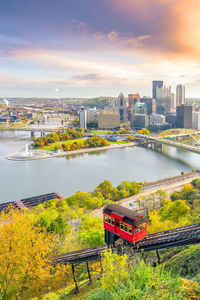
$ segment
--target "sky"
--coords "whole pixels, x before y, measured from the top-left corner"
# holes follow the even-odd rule
[[[200,97],[200,0],[39,0],[0,0],[0,97],[51,97],[55,98],[72,97],[116,96],[122,91],[125,95],[138,92],[143,96],[152,96],[152,80],[164,80],[165,85],[171,85],[174,92],[177,84],[185,84],[187,97]]]

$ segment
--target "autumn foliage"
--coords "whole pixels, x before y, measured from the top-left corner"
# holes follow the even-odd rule
[[[43,146],[47,146],[54,143],[61,141],[64,141],[78,139],[83,137],[84,135],[81,131],[81,130],[72,129],[68,129],[65,131],[58,131],[54,133],[51,133],[39,138],[34,139],[34,145],[32,145],[36,148],[42,148]]]
[[[50,234],[40,230],[42,229],[35,225],[28,216],[15,210],[11,209],[8,213],[3,212],[0,217],[1,219],[0,244],[0,299],[29,299],[33,296],[40,296],[45,293],[62,287],[66,279],[66,271],[67,267],[63,266],[53,266],[51,259],[55,253],[53,249],[54,241],[54,237]]]

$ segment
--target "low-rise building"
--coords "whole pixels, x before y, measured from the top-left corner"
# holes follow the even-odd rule
[[[117,112],[106,111],[101,113],[100,114],[98,120],[98,127],[101,129],[119,129],[120,127],[120,114]]]
[[[171,126],[171,128],[176,128],[176,113],[171,113],[167,115],[166,118],[167,124],[168,122]]]
[[[117,135],[111,135],[110,137],[109,135],[107,139],[110,141],[117,142],[123,141],[125,138],[121,136]]]
[[[150,116],[150,125],[161,124],[167,123],[166,122],[166,117],[163,115],[157,114],[153,114],[151,115]]]
[[[134,114],[133,116],[132,114],[131,123],[131,127],[134,128],[138,129],[147,128],[149,127],[149,116],[145,114]]]

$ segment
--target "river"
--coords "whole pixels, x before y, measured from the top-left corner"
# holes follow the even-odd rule
[[[137,147],[117,149],[74,156],[70,158],[55,158],[33,161],[26,161],[22,162],[14,161],[10,161],[5,158],[8,154],[12,153],[25,146],[26,141],[30,141],[30,133],[24,132],[18,132],[4,131],[0,133],[0,202],[6,202],[52,192],[56,192],[64,196],[68,196],[77,191],[91,191],[101,182],[105,179],[109,180],[115,185],[119,184],[122,180],[141,181],[151,181],[162,178],[179,174],[183,171],[188,171],[192,169],[200,169],[200,155],[190,152],[176,149],[172,147],[164,146],[162,152],[157,152],[153,150]]]

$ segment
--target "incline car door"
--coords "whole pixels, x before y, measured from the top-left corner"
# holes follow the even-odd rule
[[[115,230],[117,234],[120,234],[120,221],[116,219],[115,222],[116,222],[115,226]]]

